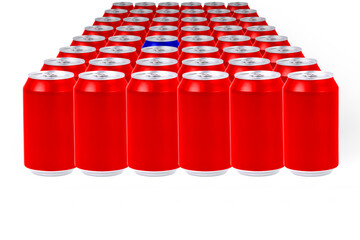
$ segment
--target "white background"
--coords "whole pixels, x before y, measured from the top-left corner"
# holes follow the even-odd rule
[[[250,7],[257,9],[260,16],[267,18],[269,24],[276,26],[279,34],[288,36],[291,44],[302,47],[305,56],[317,58],[322,69],[333,72],[340,88],[340,125],[340,167],[329,176],[318,178],[303,178],[295,176],[285,169],[275,176],[264,178],[253,178],[240,176],[233,169],[223,176],[214,178],[199,178],[188,176],[180,169],[175,175],[164,178],[148,178],[137,176],[130,170],[119,176],[111,178],[94,178],[83,175],[78,171],[66,177],[54,178],[36,177],[23,167],[22,116],[22,88],[29,72],[40,70],[44,59],[56,56],[60,47],[69,45],[73,36],[82,34],[84,27],[93,23],[95,17],[102,16],[104,10],[111,7],[112,0],[64,0],[60,1],[40,0],[10,0],[0,2],[0,67],[1,71],[0,106],[0,239],[6,240],[19,239],[62,239],[125,239],[129,240],[154,239],[158,240],[181,239],[242,239],[246,240],[259,239],[359,239],[360,197],[360,152],[359,130],[360,114],[359,7],[356,0],[333,1],[329,0],[304,0],[300,1],[278,0],[249,0]]]

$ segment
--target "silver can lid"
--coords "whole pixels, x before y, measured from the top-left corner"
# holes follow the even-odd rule
[[[115,36],[109,37],[109,41],[118,42],[127,42],[140,41],[141,39],[141,37],[133,35],[119,35]]]
[[[125,9],[107,9],[109,10],[105,10],[105,13],[114,14],[123,14],[129,12]]]
[[[214,40],[214,37],[206,35],[190,35],[188,36],[182,37],[181,41],[192,42],[203,42],[210,41]]]
[[[130,32],[137,31],[141,31],[145,30],[145,27],[143,26],[132,25],[128,25],[126,26],[120,26],[116,28],[116,30],[121,31],[126,31]]]
[[[121,72],[115,71],[90,71],[88,72],[80,73],[79,76],[79,78],[87,80],[113,80],[120,79],[125,77],[125,74]]]
[[[94,19],[96,20],[94,21],[101,22],[116,22],[121,21],[121,19],[117,17],[99,17]]]
[[[303,50],[299,47],[293,46],[276,46],[274,47],[270,47],[265,49],[265,52],[274,53],[284,54],[289,53],[295,53],[300,52]]]
[[[144,58],[136,61],[136,64],[144,66],[168,66],[177,64],[178,61],[176,59],[170,58]]]
[[[173,6],[179,6],[179,3],[175,2],[161,2],[157,5],[162,6],[168,7]]]
[[[153,13],[153,10],[149,9],[134,9],[130,10],[130,13],[139,14],[148,14]]]
[[[267,35],[263,36],[260,36],[255,38],[256,41],[265,42],[275,42],[286,41],[289,39],[285,36],[277,35]]]
[[[206,18],[202,17],[184,17],[186,18],[182,18],[181,21],[186,22],[206,22],[207,20]]]
[[[212,66],[219,65],[223,64],[224,61],[222,59],[214,58],[189,58],[191,59],[186,59],[182,61],[182,64],[189,66]]]
[[[206,12],[214,14],[219,14],[230,13],[230,10],[228,9],[211,9]]]
[[[251,57],[249,58],[237,58],[229,60],[229,64],[231,65],[238,66],[257,66],[266,65],[270,63],[270,60],[265,58]]]
[[[72,78],[74,77],[74,74],[71,72],[54,70],[52,71],[45,71],[33,72],[29,74],[28,75],[29,78],[37,80],[60,80]]]
[[[114,29],[112,26],[100,25],[95,25],[93,26],[89,26],[85,27],[85,30],[88,31],[102,32],[103,31],[110,31]]]
[[[269,80],[279,78],[281,77],[281,74],[277,72],[269,71],[245,71],[243,72],[239,72],[235,74],[235,78],[245,80]]]
[[[201,6],[201,3],[199,2],[184,2],[180,4],[182,5],[180,6],[190,6],[188,7],[197,6]]]
[[[93,59],[89,61],[89,64],[96,66],[120,66],[130,64],[130,60],[129,59],[121,58],[96,58],[98,59]]]
[[[105,37],[104,36],[92,35],[83,35],[81,36],[76,36],[72,39],[75,41],[82,42],[91,42],[104,41],[105,39]]]
[[[246,6],[249,4],[246,2],[231,2],[227,4],[229,5],[227,6],[236,6],[234,7],[239,6]]]
[[[257,10],[253,9],[238,9],[234,11],[234,13],[241,14],[248,14],[257,13]]]
[[[96,50],[96,48],[95,47],[85,46],[70,46],[68,47],[64,47],[60,48],[60,52],[67,53],[86,53],[95,52]]]
[[[44,62],[44,64],[52,66],[72,66],[81,65],[85,63],[85,60],[79,58],[65,57],[63,58],[54,58],[46,59]]]
[[[133,6],[133,3],[131,2],[116,2],[112,4],[115,6],[121,6],[119,7],[124,6]]]
[[[154,20],[152,21],[157,22],[176,22],[180,19],[173,17],[157,17],[152,19]]]
[[[182,13],[185,14],[199,14],[204,13],[206,12],[202,9],[186,9],[182,10]]]
[[[242,27],[237,25],[220,25],[222,26],[218,26],[214,27],[214,30],[219,31],[237,31],[242,30]]]
[[[240,21],[245,22],[261,22],[266,21],[266,18],[260,17],[244,17],[246,18],[241,18]]]
[[[229,22],[236,21],[236,18],[232,17],[214,17],[210,19],[210,21],[215,22]]]
[[[204,5],[207,6],[221,6],[225,5],[224,2],[205,2]]]
[[[224,79],[229,77],[229,74],[225,72],[219,71],[194,71],[192,72],[188,72],[183,74],[183,78],[191,80],[219,80]]]
[[[278,65],[287,66],[308,66],[317,64],[317,60],[316,59],[308,58],[284,58],[286,59],[281,59],[276,62]]]
[[[141,49],[142,52],[149,53],[171,53],[176,52],[179,50],[175,47],[165,46],[153,46],[149,47],[146,47]]]
[[[126,17],[128,18],[124,18],[123,21],[128,22],[145,22],[149,21],[149,18],[145,17]]]
[[[127,53],[136,52],[136,48],[127,46],[108,46],[110,47],[106,47],[100,48],[100,52],[107,53]]]
[[[169,31],[175,31],[179,28],[174,26],[168,25],[160,25],[158,26],[154,26],[149,28],[149,30],[154,31],[164,32]]]
[[[225,36],[221,36],[217,39],[220,41],[227,42],[236,42],[249,41],[251,38],[249,36],[239,35],[223,35]]]
[[[172,14],[179,13],[179,10],[175,9],[160,9],[156,11],[156,13],[163,14]]]
[[[296,72],[288,74],[288,78],[294,79],[297,80],[323,80],[333,78],[334,76],[332,73],[323,71],[298,71],[300,72]]]
[[[186,31],[194,32],[201,31],[205,31],[210,30],[210,27],[201,25],[194,25],[192,26],[187,26],[181,27],[181,30]]]
[[[262,25],[258,25],[256,26],[251,26],[246,29],[249,31],[262,32],[267,31],[271,31],[275,30],[275,27],[274,26]]]
[[[232,47],[227,47],[223,49],[223,52],[232,53],[248,53],[259,52],[260,50],[260,48],[251,46],[230,46]]]
[[[199,54],[204,53],[211,53],[218,52],[219,49],[217,47],[207,46],[192,46],[190,47],[186,47],[182,49],[183,52],[188,53],[195,53]]]
[[[137,2],[136,4],[135,2],[135,6],[143,6],[144,7],[149,6],[153,6],[156,4],[153,2]]]
[[[179,39],[175,36],[169,35],[156,35],[152,36],[146,37],[146,41],[155,42],[169,42],[176,41]]]
[[[141,71],[143,72],[138,72],[131,74],[132,78],[139,80],[167,80],[177,78],[177,73],[168,71]]]

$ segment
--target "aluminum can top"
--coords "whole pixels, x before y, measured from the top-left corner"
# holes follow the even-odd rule
[[[240,72],[235,74],[235,78],[239,79],[248,80],[267,80],[279,78],[281,77],[281,74],[277,72],[269,71],[247,71],[243,72]]]
[[[90,66],[91,65],[98,66],[120,66],[130,64],[130,60],[129,59],[121,58],[96,58],[98,59],[93,59],[89,61]]]
[[[294,79],[297,80],[310,80],[308,81],[315,80],[323,80],[333,78],[334,76],[333,74],[329,72],[319,71],[299,71],[301,72],[296,72],[288,74],[288,78]]]
[[[114,14],[118,14],[127,13],[127,10],[125,9],[109,9],[104,11],[106,12],[104,13]]]
[[[138,72],[131,74],[132,78],[139,80],[151,80],[149,81],[158,80],[167,80],[177,78],[177,73],[168,71],[141,71],[143,72]]]
[[[135,6],[143,6],[144,7],[149,6],[153,6],[156,4],[153,2],[137,2],[136,4],[135,2]]]
[[[99,17],[94,19],[96,20],[94,21],[101,22],[114,22],[121,21],[121,19],[117,17]]]
[[[223,6],[224,4],[224,2],[205,2],[204,5],[209,6]]]
[[[175,2],[161,2],[157,5],[162,6],[168,7],[173,6],[179,6],[179,3]]]
[[[153,13],[153,10],[149,9],[134,9],[130,10],[130,13],[139,14],[146,14]]]
[[[317,60],[316,59],[308,58],[287,58],[278,60],[277,61],[276,63],[283,66],[306,66],[313,65],[317,64]]]
[[[152,21],[159,22],[175,22],[179,20],[178,18],[172,17],[157,17],[152,19],[154,20]]]
[[[143,26],[132,25],[128,25],[126,26],[120,26],[116,28],[119,31],[140,31],[145,30],[145,27]]]
[[[186,36],[181,39],[182,41],[193,42],[201,42],[210,41],[214,40],[214,37],[206,35],[189,35],[191,36]]]
[[[169,35],[154,35],[156,36],[152,36],[146,37],[146,41],[157,42],[169,42],[178,40],[179,39],[175,36]]]
[[[83,42],[94,42],[101,41],[105,40],[105,37],[104,36],[90,35],[83,35],[81,36],[77,36],[73,38],[74,41]]]
[[[92,26],[89,26],[85,27],[85,30],[90,31],[99,31],[97,32],[105,31],[109,31],[115,29],[111,26],[101,25],[96,25]]]
[[[228,42],[232,42],[247,41],[251,39],[249,36],[239,35],[224,35],[226,36],[222,36],[218,38],[219,41]]]
[[[232,53],[251,53],[260,51],[260,48],[251,46],[230,46],[232,47],[227,47],[223,49],[223,52]]]
[[[90,71],[88,72],[80,73],[79,75],[79,79],[92,80],[111,80],[120,79],[125,77],[125,74],[121,72],[115,71]]]
[[[236,18],[232,17],[214,17],[210,19],[210,21],[217,22],[227,22],[236,21]]]
[[[266,18],[260,17],[244,17],[246,18],[241,18],[240,21],[245,22],[261,22],[266,21]]]
[[[246,29],[249,31],[254,31],[258,32],[271,31],[275,30],[275,27],[274,26],[262,25],[258,25],[256,26],[251,26]]]
[[[68,47],[64,47],[60,48],[60,52],[67,53],[86,53],[95,52],[96,50],[96,48],[95,47],[85,46],[70,46]]]
[[[183,52],[188,53],[209,53],[218,52],[219,49],[217,47],[207,46],[193,46],[189,47],[186,47],[182,49]]]
[[[231,59],[229,62],[230,65],[241,66],[256,66],[265,65],[270,63],[270,60],[265,58],[260,58],[253,57],[249,58],[239,58]]]
[[[134,4],[131,2],[116,2],[112,4],[115,6],[131,6]]]
[[[267,42],[274,42],[285,41],[289,39],[285,36],[277,35],[267,35],[265,36],[260,36],[255,38],[256,41]]]
[[[287,53],[295,53],[300,52],[303,50],[299,47],[293,46],[276,46],[274,47],[270,47],[265,49],[266,52],[273,53],[281,53],[279,54],[284,53],[284,54]]]
[[[230,13],[230,10],[228,9],[211,9],[207,11],[208,13],[217,14]]]
[[[149,21],[149,18],[145,17],[126,17],[128,18],[124,18],[123,21],[128,22],[144,22]]]
[[[149,30],[154,31],[162,31],[160,32],[165,31],[163,32],[168,31],[174,31],[178,29],[179,28],[174,26],[168,25],[160,25],[158,26],[153,26],[149,28]]]
[[[28,75],[29,78],[37,80],[60,80],[72,78],[74,77],[74,74],[71,72],[63,71],[59,71],[55,70],[53,71],[45,71],[33,72]]]
[[[207,19],[203,17],[184,17],[186,18],[182,18],[181,21],[186,22],[202,22],[207,21]]]
[[[119,36],[115,36],[109,37],[109,41],[118,42],[130,42],[137,41],[141,40],[141,37],[133,35],[117,35]]]
[[[183,74],[183,78],[193,80],[217,80],[224,79],[229,77],[229,74],[225,72],[217,71],[194,71],[192,72],[188,72]]]
[[[257,13],[257,10],[253,9],[238,9],[234,11],[234,13],[243,14],[248,14]]]
[[[46,59],[44,62],[44,64],[52,66],[71,66],[80,65],[85,63],[85,61],[84,59],[68,57],[63,57],[65,58],[54,58]]]
[[[201,6],[201,3],[199,2],[184,2],[180,4],[183,6],[191,6],[189,7],[196,6]]]
[[[176,59],[168,58],[144,58],[136,61],[136,64],[144,66],[167,66],[177,64],[177,60]]]
[[[188,14],[200,14],[206,12],[202,9],[185,9],[181,11],[183,12],[181,13]]]
[[[136,48],[127,46],[108,46],[110,47],[106,47],[100,48],[100,52],[107,53],[127,53],[136,52]]]
[[[185,26],[181,28],[181,30],[186,31],[196,32],[197,31],[205,31],[210,30],[210,27],[201,25],[195,25],[193,26]]]
[[[214,58],[189,58],[191,59],[186,59],[182,61],[182,64],[189,66],[210,66],[219,65],[223,64],[224,61],[222,59]]]
[[[221,25],[223,26],[218,26],[214,27],[214,30],[219,31],[235,31],[242,30],[242,27],[241,26],[233,25]]]
[[[150,46],[152,47],[148,47],[142,48],[141,52],[142,51],[148,53],[169,53],[176,52],[179,50],[175,47],[165,46]]]
[[[174,14],[179,12],[179,10],[175,9],[160,9],[156,11],[156,13],[163,14]]]

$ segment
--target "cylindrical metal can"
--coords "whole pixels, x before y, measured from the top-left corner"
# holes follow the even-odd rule
[[[151,24],[153,17],[154,19],[155,12],[154,12],[150,9],[132,9],[134,10],[130,10],[130,12],[128,16],[129,17],[145,17],[149,19],[149,20]]]
[[[229,9],[210,9],[209,11],[208,9],[206,16],[208,20],[209,22],[211,18],[218,17],[231,17],[232,15],[232,14]]]
[[[223,49],[223,53],[221,54],[221,58],[222,60],[223,58],[225,67],[229,66],[228,65],[228,63],[231,59],[238,58],[255,57],[259,57],[261,58],[262,56],[258,47],[246,46],[234,46],[232,47],[228,47]]]
[[[181,28],[187,26],[199,25],[208,26],[207,19],[204,17],[184,17],[186,18],[181,18],[179,27]]]
[[[168,58],[172,58],[177,60],[179,56],[178,50],[179,49],[175,47],[163,46],[151,46],[153,47],[148,47],[142,48],[139,58],[139,59],[146,58],[154,58],[159,57]]]
[[[220,58],[220,55],[217,47],[205,46],[191,46],[193,47],[189,47],[183,48],[181,53],[179,57],[179,65],[181,66],[183,60],[191,58],[201,58],[205,57],[216,58]]]
[[[224,9],[226,8],[224,2],[205,2],[204,5],[204,9],[207,13],[210,9]]]
[[[109,10],[105,10],[105,12],[103,16],[104,17],[117,17],[121,19],[126,18],[128,15],[128,10],[124,9],[107,9]]]
[[[288,75],[289,74],[293,72],[304,71],[320,71],[320,69],[317,63],[317,60],[310,58],[284,58],[286,59],[281,59],[277,61],[274,70],[275,71],[280,73],[283,82],[286,82]]]
[[[263,36],[260,36],[255,38],[255,42],[254,42],[253,46],[259,47],[262,55],[265,53],[265,49],[270,47],[281,46],[290,46],[290,42],[289,44],[288,39],[286,36],[276,35],[267,35]]]
[[[178,72],[179,79],[181,80],[184,73],[196,71],[225,71],[225,66],[224,68],[223,60],[218,58],[189,58],[191,59],[187,59],[183,60],[181,67]]]
[[[257,13],[257,10],[253,9],[237,9],[239,10],[235,10],[233,16],[234,17],[236,18],[238,23],[239,23],[241,18],[250,17],[259,17]]]
[[[215,42],[217,42],[219,37],[227,35],[244,35],[244,33],[242,29],[242,27],[235,25],[221,25],[223,26],[218,26],[214,27],[213,31],[211,35],[215,38]]]
[[[41,71],[55,71],[53,70],[72,72],[74,75],[75,80],[77,80],[79,74],[86,71],[86,67],[84,59],[68,57],[63,57],[65,58],[54,58],[46,59],[42,68]]]
[[[251,39],[250,37],[242,35],[226,35],[219,37],[216,46],[217,48],[218,46],[220,55],[222,54],[224,48],[235,46],[252,46]]]
[[[153,2],[136,2],[135,5],[135,7],[133,8],[138,9],[149,9],[153,11],[155,14],[157,7],[156,9],[156,4]]]
[[[94,35],[103,36],[107,39],[112,36],[114,35],[114,28],[110,26],[100,25],[95,25],[93,26],[89,26],[85,27],[85,29],[82,35]]]
[[[156,12],[155,17],[174,17],[179,18],[180,14],[179,10],[173,9],[158,9]]]
[[[176,59],[170,58],[144,58],[136,61],[136,65],[133,71],[133,73],[137,72],[148,71],[166,71],[175,72],[177,73],[179,69],[178,62]]]
[[[132,67],[134,67],[136,63],[137,57],[138,59],[138,55],[136,52],[136,48],[127,46],[108,46],[110,47],[105,47],[100,49],[99,53],[98,58],[122,58],[129,59],[131,63]]]
[[[214,37],[206,35],[192,35],[188,36],[182,37],[181,42],[179,46],[179,51],[181,52],[182,49],[186,47],[195,46],[215,46]]]
[[[136,173],[145,176],[166,176],[174,173],[178,167],[178,141],[177,118],[177,89],[178,81],[176,73],[167,71],[144,71],[131,74],[132,78],[127,88],[127,121],[128,143],[128,159],[129,167],[135,170]]]
[[[116,27],[116,31],[114,35],[114,36],[123,35],[135,35],[141,37],[142,42],[143,42],[144,44],[146,35],[146,31],[145,27],[141,26],[133,25],[130,25],[126,26],[121,26],[117,28]]]
[[[145,17],[128,17],[123,19],[123,23],[122,26],[141,26],[145,27],[145,29],[147,32],[150,26],[150,19]]]
[[[30,73],[23,89],[24,138],[24,165],[28,168],[35,174],[43,176],[59,176],[71,173],[75,166],[74,161],[74,143],[73,120],[73,87],[75,83],[74,74],[70,72],[60,71],[42,71],[38,72]]]
[[[245,10],[250,9],[250,8],[247,2],[231,2],[229,3],[228,4],[228,9],[232,11],[230,12],[235,12],[237,10]]]
[[[121,173],[127,166],[126,135],[126,81],[124,77],[124,73],[112,71],[92,71],[80,74],[77,82],[74,88],[74,118],[75,140],[75,158],[76,166],[86,174],[92,176],[113,176]]]
[[[179,3],[175,2],[160,2],[158,5],[158,9],[174,9],[179,10],[180,8]]]
[[[264,25],[268,25],[265,18],[261,17],[245,17],[240,19],[239,25],[243,27],[244,31],[249,27],[251,26]]]
[[[284,156],[285,167],[291,170],[294,174],[302,176],[320,176],[328,174],[338,166],[338,140],[339,104],[338,87],[333,77],[333,73],[318,71],[304,71],[300,72],[290,73],[283,89]]]
[[[203,8],[201,2],[184,2],[182,3],[181,4],[180,11],[187,9],[201,9]]]
[[[90,59],[89,65],[86,71],[88,72],[91,71],[115,71],[124,73],[126,81],[129,82],[131,78],[131,74],[133,70],[133,68],[129,59],[121,58],[99,58],[91,60]]]
[[[206,15],[205,11],[202,9],[184,9],[186,10],[182,10],[180,16],[180,20],[181,18],[194,17],[205,17]]]
[[[120,35],[116,36],[110,37],[106,46],[126,46],[135,47],[138,55],[140,54],[141,50],[143,43],[142,45],[141,37],[133,35]]]
[[[169,35],[177,37],[179,33],[178,28],[178,27],[167,25],[162,25],[158,26],[153,26],[149,28],[149,31],[147,36],[164,35]]]
[[[212,30],[217,26],[228,25],[237,25],[236,19],[232,17],[215,17],[210,19],[209,26]]]
[[[158,26],[169,25],[177,27],[179,22],[179,19],[174,17],[158,17],[154,18],[152,23],[151,26]]]
[[[186,170],[189,174],[197,176],[217,176],[225,173],[230,166],[230,151],[229,90],[230,83],[227,73],[218,71],[197,71],[184,74],[178,88],[179,144],[179,159],[180,167]]]
[[[112,9],[126,9],[128,11],[132,10],[134,7],[132,2],[115,2],[114,4],[113,2]]]
[[[101,25],[110,26],[114,28],[114,29],[119,26],[121,25],[121,19],[117,17],[97,17],[99,18],[95,18],[95,23],[94,21],[93,25]]]
[[[236,74],[230,89],[231,144],[231,165],[243,175],[260,177],[274,175],[284,166],[283,161],[283,139],[282,116],[282,90],[283,84],[280,78],[280,74],[272,71],[249,71]]]
[[[57,56],[58,58],[67,57],[80,58],[85,60],[85,65],[87,66],[89,62],[89,60],[96,58],[97,56],[96,48],[95,47],[83,46],[72,46],[68,47],[64,47],[60,48],[59,53]]]
[[[248,27],[246,32],[245,35],[251,37],[252,44],[253,43],[255,42],[255,38],[260,36],[271,35],[278,35],[278,33],[276,31],[274,26],[263,25],[257,25],[259,26],[254,26]]]
[[[177,37],[176,36],[168,35],[156,35],[152,36],[146,37],[145,44],[144,42],[143,48],[153,46],[164,46],[177,47],[179,46],[179,42]]]
[[[100,48],[105,47],[106,43],[106,39],[104,36],[90,35],[81,35],[83,36],[78,36],[74,37],[72,42],[71,45],[72,46],[86,46],[95,47],[97,52],[98,52]]]
[[[290,46],[275,46],[277,47],[273,47],[267,48],[265,49],[265,53],[263,57],[269,59],[273,68],[275,67],[277,60],[285,58],[303,58],[304,56],[300,47]]]
[[[183,39],[181,38],[183,37],[191,35],[211,35],[210,27],[201,25],[192,25],[194,26],[189,26],[181,27],[181,30],[179,34],[179,40]]]
[[[226,69],[226,71],[229,75],[230,82],[231,81],[233,81],[236,74],[240,72],[249,71],[272,71],[273,69],[270,63],[269,59],[255,57],[252,57],[248,58],[237,58],[229,60],[229,63]]]

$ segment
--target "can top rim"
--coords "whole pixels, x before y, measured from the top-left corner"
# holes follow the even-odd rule
[[[87,72],[84,72],[79,74],[79,79],[90,80],[102,80],[100,81],[109,80],[114,80],[121,79],[125,77],[125,74],[121,72],[115,71],[91,71]]]
[[[192,58],[186,59],[182,61],[182,64],[189,66],[200,66],[198,65],[205,66],[209,66],[220,65],[224,63],[225,62],[221,59],[217,58],[208,58],[205,57],[201,58]]]
[[[247,71],[236,73],[235,76],[236,79],[245,80],[270,80],[278,78],[282,77],[281,76],[281,74],[277,72],[271,71],[267,71],[261,70],[263,71]]]
[[[143,58],[136,61],[136,64],[144,66],[167,66],[177,64],[178,61],[176,59],[170,58],[157,57],[153,58]]]
[[[206,11],[202,9],[185,9],[181,11],[181,13],[190,14],[204,13]]]
[[[174,31],[178,29],[178,27],[170,25],[159,25],[157,26],[153,26],[149,28],[149,30],[156,31]]]
[[[244,17],[246,18],[241,18],[240,21],[245,22],[261,22],[266,21],[266,18],[262,17]]]
[[[182,41],[199,42],[210,41],[214,40],[214,37],[213,36],[205,35],[188,35],[190,36],[185,36],[181,38]]]
[[[99,51],[105,53],[127,53],[136,52],[136,48],[135,47],[125,46],[110,46],[101,48],[100,49]]]
[[[144,26],[132,25],[128,25],[124,26],[120,26],[116,28],[116,30],[121,31],[140,31],[145,30],[145,27]]]
[[[108,9],[104,11],[106,12],[104,13],[110,13],[115,14],[126,13],[129,11],[125,9]]]
[[[317,64],[317,60],[312,58],[285,58],[276,61],[276,64],[284,66],[306,66],[313,65]]]
[[[116,2],[112,4],[115,6],[133,6],[133,3],[131,2]]]
[[[284,54],[289,53],[295,53],[300,52],[303,50],[299,47],[295,46],[277,46],[273,47],[270,47],[265,49],[265,52],[274,53]]]
[[[206,12],[211,13],[215,13],[213,14],[220,13],[229,13],[230,11],[231,10],[225,8],[223,9],[211,9]]]
[[[118,42],[128,42],[137,41],[141,40],[141,37],[134,35],[119,35],[115,36],[109,37],[109,41]]]
[[[249,36],[241,35],[223,35],[225,36],[221,36],[217,39],[220,41],[227,42],[232,42],[245,41],[249,41],[251,38]]]
[[[153,6],[156,4],[153,2],[139,2],[135,3],[135,6]]]
[[[184,17],[186,18],[181,18],[181,21],[184,22],[202,22],[207,21],[207,18],[203,17]]]
[[[237,58],[229,60],[229,65],[240,66],[258,66],[263,65],[270,64],[270,60],[265,58],[255,57],[249,57],[247,58]]]
[[[179,10],[175,9],[159,9],[155,12],[158,13],[179,13]]]
[[[90,66],[91,65],[98,66],[120,66],[130,64],[130,60],[129,59],[121,58],[96,58],[98,59],[93,59],[89,61]]]
[[[115,17],[99,17],[95,18],[95,21],[100,22],[114,22],[121,21],[121,18]]]
[[[274,42],[287,41],[288,39],[288,37],[281,35],[263,35],[265,36],[260,36],[255,38],[256,41],[267,42]]]
[[[242,30],[242,27],[237,25],[220,25],[222,26],[218,26],[214,27],[214,30],[219,31],[231,31]]]
[[[80,58],[66,57],[62,57],[64,58],[51,58],[44,60],[44,64],[52,66],[72,66],[81,65],[85,63],[85,60]]]
[[[232,53],[251,53],[260,51],[260,49],[259,47],[249,46],[230,46],[232,47],[227,47],[223,49],[223,52]]]
[[[77,53],[81,54],[82,53],[86,53],[95,52],[96,50],[96,48],[95,47],[85,46],[67,46],[69,47],[64,47],[60,48],[60,52],[67,53]]]
[[[207,46],[193,46],[189,47],[186,47],[182,49],[182,52],[189,53],[199,53],[197,54],[205,52],[208,53],[218,52],[219,49],[217,47]]]
[[[249,4],[246,2],[232,2],[228,3],[228,6],[246,6]]]
[[[190,72],[184,73],[182,77],[185,79],[194,80],[219,80],[224,79],[229,77],[229,74],[225,72],[219,71],[194,71]]]
[[[217,22],[227,22],[236,21],[236,18],[232,17],[214,17],[210,19],[210,21]]]
[[[115,29],[111,26],[101,25],[92,25],[94,26],[89,26],[85,27],[85,30],[90,31],[109,31]]]
[[[35,80],[60,80],[69,79],[74,77],[74,73],[66,71],[52,70],[50,71],[41,71],[33,72],[28,74],[28,77]]]
[[[180,6],[197,6],[201,5],[201,2],[184,2],[180,4],[182,5]]]
[[[309,80],[307,81],[316,80],[324,80],[329,79],[334,77],[333,73],[329,72],[321,71],[298,71],[300,72],[295,72],[288,74],[288,78],[296,80]]]
[[[210,27],[209,26],[199,25],[193,25],[191,26],[187,26],[181,27],[181,30],[186,31],[193,31],[191,32],[200,31],[205,31],[210,30]]]
[[[146,14],[153,13],[153,10],[149,9],[134,9],[130,10],[130,13],[135,13]]]
[[[138,72],[131,74],[131,76],[133,79],[142,80],[147,80],[151,81],[158,80],[167,80],[177,78],[177,73],[169,71],[141,71],[143,72]]]
[[[77,36],[73,37],[74,42],[75,41],[84,42],[91,42],[104,41],[106,38],[104,36],[94,35],[79,35],[81,36]]]
[[[150,36],[146,37],[146,41],[155,42],[167,42],[176,41],[179,39],[175,36],[169,35],[152,35],[154,36]]]
[[[179,3],[175,2],[161,2],[157,5],[162,6],[179,6]]]
[[[152,21],[167,22],[177,22],[179,19],[175,17],[157,17],[152,19],[154,20]]]
[[[276,29],[274,26],[266,25],[256,25],[258,26],[253,26],[247,27],[247,30],[250,31],[262,32],[267,31],[272,31]]]
[[[177,52],[178,50],[178,48],[169,46],[149,46],[151,47],[146,47],[141,49],[142,52],[149,53],[165,53],[163,52],[168,53]]]
[[[123,21],[130,22],[145,22],[149,21],[149,18],[145,17],[127,17],[123,19]]]
[[[243,14],[248,14],[255,13],[258,11],[255,9],[238,9],[234,11],[234,13]]]
[[[206,2],[205,1],[204,6],[221,6],[226,5],[222,2]]]

